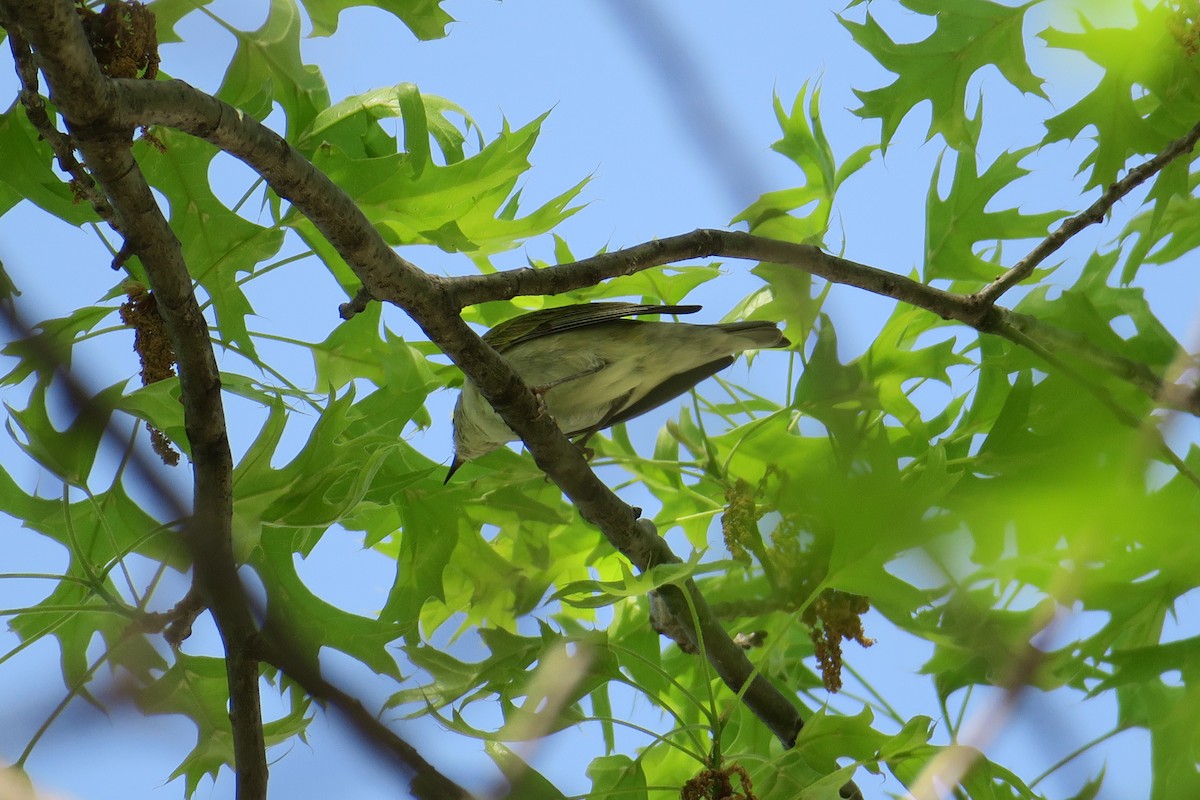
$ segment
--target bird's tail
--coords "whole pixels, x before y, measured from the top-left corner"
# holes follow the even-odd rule
[[[742,321],[738,322],[717,324],[712,326],[733,335],[750,340],[753,344],[747,346],[746,349],[782,348],[790,346],[790,342],[774,323],[765,321]]]

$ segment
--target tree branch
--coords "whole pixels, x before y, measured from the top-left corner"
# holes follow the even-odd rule
[[[1083,212],[1066,220],[1051,234],[1034,248],[1029,254],[983,289],[971,296],[973,301],[986,305],[992,305],[1008,290],[1028,277],[1040,263],[1056,251],[1072,237],[1088,226],[1101,222],[1114,204],[1182,154],[1190,153],[1200,139],[1200,122],[1186,134],[1168,145],[1162,152],[1130,171],[1124,178],[1109,186],[1099,199]]]
[[[19,96],[27,116],[41,137],[50,144],[60,168],[72,177],[72,190],[90,203],[99,216],[111,224],[115,222],[113,212],[102,192],[96,187],[95,182],[75,157],[73,145],[69,136],[58,131],[50,119],[41,96],[38,92],[37,68],[33,61],[33,54],[20,32],[14,29],[9,31],[10,49],[13,55],[21,85]]]
[[[903,276],[833,256],[814,246],[770,239],[746,233],[711,229],[701,229],[688,233],[657,240],[570,263],[536,270],[528,268],[449,279],[454,302],[462,306],[525,295],[557,294],[593,285],[603,280],[678,261],[715,256],[773,262],[794,266],[834,283],[851,285],[932,311],[947,319],[959,319],[975,326],[986,313],[963,307],[963,296],[943,291]]]
[[[137,255],[145,268],[178,361],[187,435],[192,449],[194,510],[186,532],[194,557],[194,579],[214,615],[225,649],[239,799],[254,800],[266,797],[267,769],[259,693],[259,669],[247,646],[257,631],[247,607],[232,550],[232,463],[222,403],[220,379],[205,320],[195,298],[181,248],[130,151],[132,129],[110,125],[117,102],[110,83],[97,64],[72,3],[67,0],[7,0],[2,7],[8,31],[17,30],[32,46],[52,97],[86,163],[111,204],[112,215],[126,240],[121,251]]]

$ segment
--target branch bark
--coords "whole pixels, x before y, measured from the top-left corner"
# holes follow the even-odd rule
[[[137,255],[145,268],[178,361],[187,435],[192,449],[194,504],[186,532],[194,558],[194,580],[212,611],[223,642],[230,696],[238,797],[247,800],[266,798],[268,772],[262,726],[258,664],[248,650],[256,630],[244,597],[232,549],[232,460],[225,424],[219,373],[209,339],[208,326],[197,303],[179,242],[171,230],[129,148],[133,129],[111,125],[116,99],[110,82],[97,65],[71,2],[5,2],[2,7],[7,29],[16,29],[32,47],[52,97],[90,171],[110,203],[114,221],[126,240],[122,251]]]

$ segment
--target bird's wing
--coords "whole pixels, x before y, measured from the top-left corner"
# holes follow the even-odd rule
[[[689,390],[701,381],[732,365],[736,357],[731,355],[723,357],[678,374],[673,375],[652,388],[644,395],[632,403],[624,405],[629,396],[623,397],[621,403],[614,405],[607,415],[590,430],[592,432],[601,430],[636,417],[669,401]]]
[[[546,309],[528,313],[503,322],[486,333],[482,338],[500,352],[527,341],[549,335],[586,327],[600,323],[631,316],[658,314],[691,314],[701,309],[700,305],[660,305],[617,302],[598,302]]]

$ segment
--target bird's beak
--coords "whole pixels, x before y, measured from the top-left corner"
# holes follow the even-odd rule
[[[455,473],[466,461],[455,455],[442,485],[447,485],[450,479]]]

